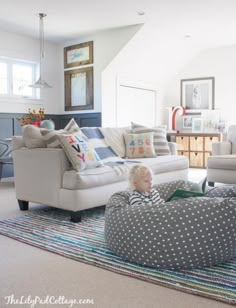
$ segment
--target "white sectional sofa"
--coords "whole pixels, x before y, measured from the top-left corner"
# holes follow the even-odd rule
[[[81,171],[73,166],[68,158],[68,154],[64,147],[50,147],[50,141],[56,138],[49,138],[46,130],[46,137],[39,128],[29,127],[24,130],[23,136],[13,136],[13,157],[16,195],[21,210],[28,210],[28,206],[29,202],[47,205],[71,211],[71,221],[78,222],[81,218],[81,211],[86,209],[105,205],[114,193],[128,188],[127,177],[127,173],[130,167],[137,163],[148,165],[153,171],[153,184],[179,179],[187,180],[189,163],[186,157],[177,155],[177,145],[173,143],[167,143],[170,150],[169,155],[162,155],[146,158],[140,157],[127,159],[121,158],[122,154],[125,158],[127,151],[127,144],[124,137],[129,133],[129,128],[89,128],[81,129],[86,136],[88,142],[93,145],[98,154],[103,157],[99,162],[101,166],[85,168]],[[78,127],[74,130],[66,130],[66,133],[71,134],[78,133]],[[109,153],[114,153],[114,155],[107,155],[107,149]],[[100,138],[95,138],[98,133]]]

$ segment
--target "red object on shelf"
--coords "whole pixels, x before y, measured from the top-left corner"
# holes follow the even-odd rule
[[[35,126],[40,127],[41,121],[34,121],[36,122],[32,122],[29,124]]]
[[[172,107],[172,130],[175,130],[175,118],[178,111],[179,111],[180,116],[181,115],[185,115],[186,113],[186,109],[182,106],[174,106],[176,107]]]

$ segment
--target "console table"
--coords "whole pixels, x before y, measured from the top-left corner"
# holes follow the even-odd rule
[[[212,143],[215,142],[221,141],[222,135],[219,133],[179,133],[177,134],[171,134],[175,141],[178,145],[178,154],[183,155],[188,157],[190,165],[190,167],[197,168],[207,168],[207,158],[211,155],[212,149]]]

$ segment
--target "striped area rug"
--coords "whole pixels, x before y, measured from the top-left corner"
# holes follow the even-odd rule
[[[188,293],[197,295],[220,301],[234,305],[236,304],[236,259],[213,267],[188,271],[180,271],[158,270],[134,264],[123,260],[112,253],[106,246],[104,239],[104,208],[100,208],[84,211],[82,222],[77,224],[70,222],[70,217],[68,212],[56,209],[49,209],[33,211],[28,214],[11,219],[5,220],[0,222],[0,234],[8,236],[17,240],[66,257],[106,269],[121,274]]]

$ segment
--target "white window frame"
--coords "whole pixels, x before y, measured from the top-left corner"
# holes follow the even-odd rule
[[[35,99],[39,99],[40,97],[40,90],[38,89],[32,88],[32,95],[30,96],[21,95],[17,95],[13,93],[13,65],[21,65],[30,66],[32,69],[32,84],[36,79],[36,75],[38,71],[38,64],[34,62],[30,61],[14,59],[9,58],[5,57],[0,57],[0,61],[1,63],[5,63],[7,66],[7,93],[0,93],[0,97],[5,97],[17,99],[17,98],[22,99],[22,98]]]

